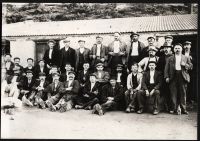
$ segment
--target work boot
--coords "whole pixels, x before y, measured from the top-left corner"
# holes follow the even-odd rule
[[[131,108],[129,107],[128,108],[127,106],[126,113],[130,113],[131,112]]]
[[[156,109],[155,110],[154,108],[153,115],[157,115],[158,114],[158,110]]]
[[[142,108],[136,112],[138,113],[139,114],[143,113],[143,109]]]
[[[188,115],[189,114],[188,111],[184,110],[183,112],[182,110],[182,114],[184,114]]]

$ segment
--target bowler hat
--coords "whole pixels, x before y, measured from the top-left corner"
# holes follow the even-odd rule
[[[139,36],[139,34],[135,32],[131,32],[130,38],[134,37],[132,36],[135,35]]]

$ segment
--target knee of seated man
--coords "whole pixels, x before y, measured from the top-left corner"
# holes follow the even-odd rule
[[[160,95],[160,91],[159,90],[155,90],[154,93],[154,95],[157,95],[155,96]]]

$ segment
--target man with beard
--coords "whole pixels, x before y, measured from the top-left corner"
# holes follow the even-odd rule
[[[139,72],[147,71],[149,68],[148,67],[148,63],[151,61],[153,61],[157,63],[159,59],[159,58],[160,57],[156,56],[156,52],[158,51],[156,47],[154,46],[150,46],[148,50],[149,54],[149,57],[146,57],[144,58],[138,63],[139,67]]]
[[[108,47],[108,67],[112,68],[111,69],[111,73],[113,73],[118,63],[119,64],[125,64],[125,56],[127,44],[126,46],[125,42],[121,41],[120,36],[121,34],[119,32],[115,32],[114,35],[114,41],[109,44]]]
[[[131,68],[132,62],[136,62],[138,63],[142,58],[142,54],[143,50],[145,47],[144,43],[143,43],[140,41],[138,41],[139,35],[138,33],[132,32],[130,36],[131,40],[130,44],[127,45],[126,54],[127,56],[126,61],[128,64],[127,63],[129,71],[131,70]]]
[[[36,93],[34,98],[35,98],[34,106],[38,105],[37,106],[42,108],[43,110],[45,107],[45,102],[44,102],[47,98],[47,93],[44,92],[44,90],[49,84],[48,80],[47,82],[46,79],[46,74],[42,72],[40,72],[39,75],[39,80],[36,81],[34,87],[33,85],[33,89],[35,92]]]
[[[51,106],[53,110],[54,111],[59,110],[60,112],[64,112],[72,109],[72,108],[75,104],[77,100],[77,97],[79,92],[80,86],[78,81],[74,79],[75,77],[75,72],[71,71],[70,73],[69,71],[69,80],[63,83],[62,95],[63,95],[61,99],[59,101],[55,106],[53,105]]]
[[[127,72],[123,65],[121,64],[117,64],[116,68],[116,72],[115,70],[114,74],[117,78],[117,83],[123,87],[125,87],[127,82],[126,83],[127,77]]]
[[[165,64],[166,66],[167,59],[173,55],[172,48],[172,46],[168,46],[166,45],[161,47],[164,49],[164,55],[160,57],[157,63],[157,70],[161,72],[164,77]],[[161,95],[164,101],[163,102],[165,110],[168,112],[170,111],[172,107],[170,106],[172,106],[170,96],[169,86],[168,83],[167,84],[165,80],[163,77],[163,81],[162,85],[163,84],[161,88],[161,94],[163,95]]]
[[[96,42],[93,46],[90,52],[90,57],[92,61],[91,66],[91,68],[95,68],[95,65],[100,62],[104,64],[106,67],[106,62],[108,58],[107,53],[107,48],[106,46],[102,44],[103,38],[104,37],[97,36],[96,38]]]
[[[178,115],[183,114],[188,114],[188,113],[186,109],[186,95],[187,83],[191,82],[190,81],[190,77],[188,71],[189,70],[192,68],[192,64],[190,58],[182,54],[182,44],[178,43],[174,45],[174,50],[175,54],[173,56],[169,57],[166,63],[164,77],[166,81],[166,83],[169,83],[169,87],[172,101],[172,110],[169,112],[172,113],[177,112]]]

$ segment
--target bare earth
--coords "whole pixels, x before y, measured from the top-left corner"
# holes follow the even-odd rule
[[[22,139],[26,138],[39,139],[49,139],[47,138],[56,139],[188,139],[197,140],[197,112],[190,112],[189,116],[185,115],[177,116],[179,115],[171,115],[167,113],[161,113],[155,116],[150,113],[145,113],[141,115],[134,113],[127,114],[121,111],[117,111],[107,112],[104,116],[100,116],[91,114],[91,111],[79,110],[73,110],[63,113],[55,112],[51,112],[46,109],[45,110],[34,108],[23,108],[22,110],[15,112],[14,120],[10,120],[11,115],[5,115],[1,110],[1,138],[15,138]]]

